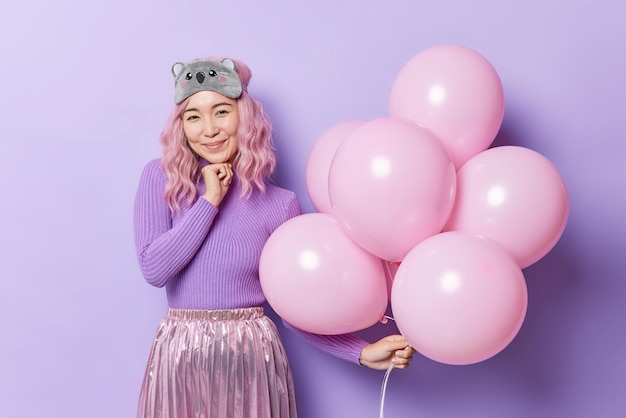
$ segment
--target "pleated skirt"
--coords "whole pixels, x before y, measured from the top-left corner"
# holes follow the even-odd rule
[[[137,418],[297,418],[292,376],[283,345],[275,325],[263,312],[263,307],[218,311],[171,309],[159,325],[149,358],[139,398]]]

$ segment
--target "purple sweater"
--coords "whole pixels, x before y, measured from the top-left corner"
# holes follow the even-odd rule
[[[200,197],[191,207],[173,216],[164,199],[166,180],[159,158],[148,163],[142,173],[136,197],[134,217],[135,241],[140,268],[147,282],[152,285],[166,288],[168,304],[171,308],[188,309],[230,309],[262,306],[265,300],[260,284],[258,271],[260,255],[266,241],[275,229],[289,219],[301,214],[300,204],[293,192],[268,184],[265,193],[255,191],[249,198],[241,197],[241,183],[235,174],[229,191],[218,208]],[[305,332],[285,323],[291,330],[316,347],[335,356],[358,364],[361,350],[368,343],[351,334],[327,336]],[[204,193],[204,184],[202,180],[198,184],[198,197]]]

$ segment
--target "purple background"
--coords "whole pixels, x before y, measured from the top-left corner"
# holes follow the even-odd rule
[[[306,212],[314,211],[305,189],[304,168],[309,151],[320,134],[334,124],[349,119],[370,119],[386,115],[390,87],[402,64],[424,49],[446,43],[464,45],[484,55],[496,68],[504,84],[507,112],[495,143],[530,147],[550,159],[562,173],[570,194],[571,214],[563,237],[548,255],[524,271],[529,287],[528,316],[517,338],[499,355],[473,366],[448,366],[417,355],[409,370],[392,372],[387,392],[385,417],[626,417],[626,281],[624,275],[625,152],[626,40],[626,6],[614,0],[406,1],[281,2],[277,1],[122,1],[34,0],[29,2],[5,1],[0,7],[0,92],[2,147],[0,154],[1,284],[0,415],[7,417],[132,417],[155,326],[165,312],[165,293],[144,283],[136,263],[132,235],[132,204],[140,170],[148,160],[159,155],[158,135],[172,106],[171,63],[211,55],[230,55],[248,62],[255,74],[249,91],[264,102],[274,122],[279,157],[278,183],[297,192]],[[294,371],[301,417],[377,417],[383,373],[361,368],[324,354],[281,328]],[[378,325],[360,333],[370,340],[395,331],[394,325]]]

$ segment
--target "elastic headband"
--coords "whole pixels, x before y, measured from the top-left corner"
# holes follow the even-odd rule
[[[172,67],[172,73],[175,79],[175,103],[179,104],[192,95],[198,92],[207,90],[216,92],[230,98],[236,99],[240,97],[244,88],[238,75],[235,69],[235,63],[230,59],[226,58],[219,62],[207,60],[196,60],[185,63],[177,62]]]

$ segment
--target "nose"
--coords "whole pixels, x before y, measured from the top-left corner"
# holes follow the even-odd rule
[[[212,137],[218,134],[219,130],[219,128],[215,125],[212,123],[206,123],[204,127],[204,135],[209,136],[207,137]]]

